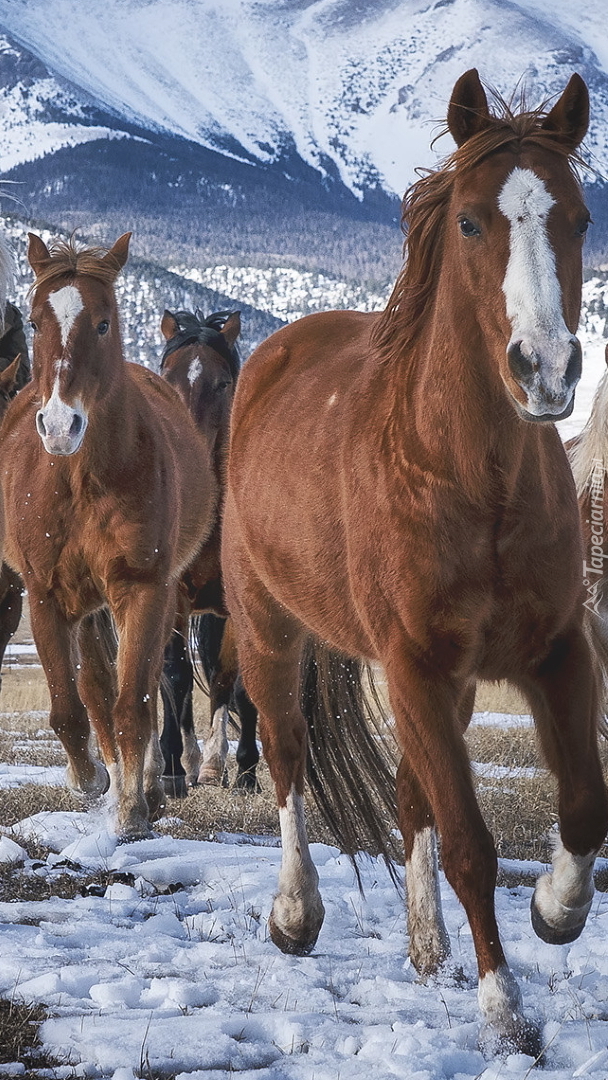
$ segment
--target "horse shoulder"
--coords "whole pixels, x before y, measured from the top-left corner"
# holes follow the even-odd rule
[[[310,374],[322,382],[338,383],[345,387],[352,381],[353,370],[370,352],[370,336],[377,319],[377,315],[355,311],[342,310],[318,313],[304,317],[280,329],[259,345],[244,365],[239,380],[233,408],[233,429],[256,426],[256,416],[282,400],[281,408],[288,403],[295,384],[300,378],[307,384]]]

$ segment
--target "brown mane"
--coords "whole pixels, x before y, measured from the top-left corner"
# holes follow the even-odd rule
[[[49,259],[44,261],[29,292],[57,279],[66,277],[73,279],[79,276],[88,276],[112,285],[121,269],[121,264],[109,249],[99,246],[77,247],[74,238],[70,236],[69,240],[57,240],[49,249]]]
[[[451,196],[456,170],[469,170],[500,149],[510,147],[537,146],[558,154],[568,161],[573,172],[589,166],[581,156],[555,137],[555,132],[541,125],[549,114],[545,103],[534,110],[516,112],[494,91],[498,114],[490,117],[490,125],[469,139],[444,160],[435,170],[429,170],[406,191],[402,205],[401,229],[405,234],[403,267],[397,279],[383,316],[373,336],[373,343],[381,352],[384,359],[389,360],[401,355],[414,343],[435,290],[443,255],[443,234],[446,210]],[[448,132],[446,128],[438,137]]]

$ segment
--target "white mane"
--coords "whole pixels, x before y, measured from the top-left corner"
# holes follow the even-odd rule
[[[577,495],[581,496],[590,485],[592,476],[599,463],[604,470],[608,467],[608,370],[601,381],[595,395],[590,416],[583,430],[568,449],[568,454],[576,486]]]

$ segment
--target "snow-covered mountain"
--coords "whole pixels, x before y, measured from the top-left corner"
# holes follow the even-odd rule
[[[600,168],[608,174],[608,45],[605,0],[586,0],[581,6],[566,0],[278,0],[107,0],[0,0],[0,28],[42,63],[31,72],[29,87],[15,62],[9,86],[4,76],[15,49],[9,40],[0,56],[0,91],[4,108],[0,134],[0,160],[4,166],[62,145],[136,129],[172,134],[240,160],[282,167],[296,159],[328,176],[336,175],[357,195],[375,187],[400,194],[416,166],[430,164],[433,121],[442,120],[453,81],[468,67],[477,66],[486,80],[508,96],[523,77],[535,102],[561,90],[574,69],[587,79],[593,96],[593,119],[588,145]]]

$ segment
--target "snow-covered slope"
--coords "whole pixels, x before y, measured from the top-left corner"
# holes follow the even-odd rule
[[[357,194],[377,185],[398,194],[412,177],[414,168],[434,160],[429,145],[435,120],[442,120],[453,81],[468,67],[477,66],[486,80],[508,96],[524,77],[534,103],[561,90],[574,69],[587,78],[593,97],[593,121],[588,145],[603,171],[608,172],[608,40],[605,33],[605,1],[589,0],[578,6],[567,0],[375,0],[265,0],[104,0],[0,0],[0,27],[40,59],[57,76],[77,88],[73,114],[74,138],[92,137],[90,116],[84,125],[77,114],[86,100],[125,122],[152,131],[167,131],[232,156],[267,164],[293,160],[293,150],[305,164],[338,176]],[[35,119],[35,104],[22,102],[16,89],[4,98],[6,107],[0,150],[9,158],[32,152],[24,137],[16,137],[10,157],[11,127],[22,128],[25,114]],[[53,97],[52,87],[36,85],[37,101]]]
[[[62,148],[97,139],[124,137],[125,133],[100,121],[99,111],[85,101],[85,97],[56,78],[43,63],[21,49],[8,37],[0,34],[0,169],[5,173],[22,162],[38,158]]]

